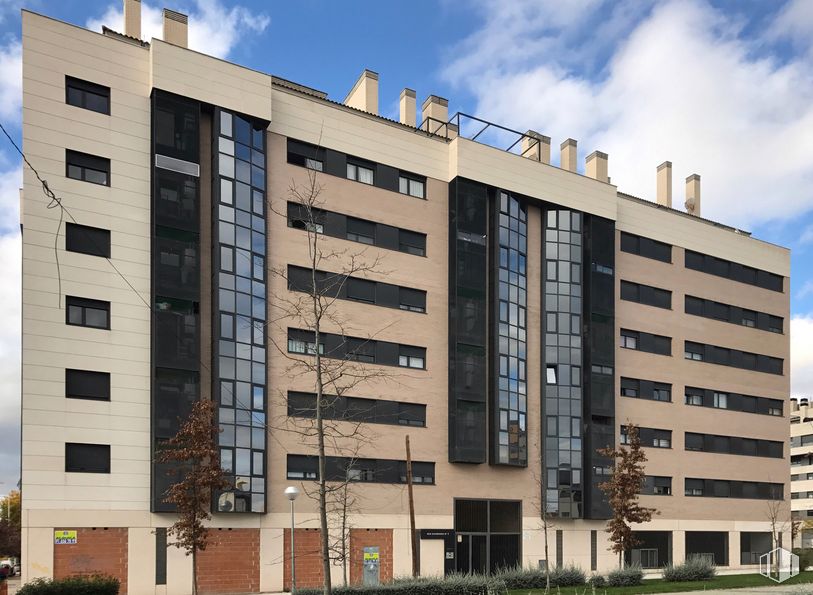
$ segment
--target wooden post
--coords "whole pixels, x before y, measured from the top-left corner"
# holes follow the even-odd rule
[[[420,567],[418,553],[418,536],[415,525],[415,517],[413,491],[412,472],[412,463],[411,458],[409,436],[407,435],[405,440],[406,444],[406,468],[410,521],[411,542],[412,562],[412,574],[414,578],[420,575]]]

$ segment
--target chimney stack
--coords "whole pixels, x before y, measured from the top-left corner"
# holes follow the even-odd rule
[[[595,151],[586,158],[586,163],[585,172],[587,176],[594,179],[605,183],[609,183],[608,168],[608,154],[599,151]]]
[[[700,179],[700,175],[696,174],[693,174],[686,178],[686,196],[685,205],[687,213],[700,217],[701,215],[701,200]]]
[[[532,130],[527,130],[521,141],[521,156],[548,164],[550,163],[550,138]]]
[[[577,172],[577,141],[571,138],[569,138],[560,144],[560,168],[573,172]]]
[[[413,90],[405,87],[400,94],[399,109],[399,121],[404,124],[414,127],[416,126],[416,92]]]
[[[163,11],[163,41],[185,48],[188,48],[188,16],[184,14],[164,8]]]
[[[422,105],[422,121],[423,129],[435,134],[444,136],[448,136],[449,132],[447,124],[448,120],[448,100],[434,95],[429,95]],[[432,119],[427,121],[427,117]]]
[[[141,38],[141,0],[123,0],[124,30],[125,35],[139,39]]]
[[[357,80],[345,99],[343,103],[348,106],[373,114],[378,115],[378,100],[379,74],[373,71],[365,69]]]
[[[657,167],[657,188],[656,203],[671,208],[672,208],[672,163],[669,161],[665,161]]]

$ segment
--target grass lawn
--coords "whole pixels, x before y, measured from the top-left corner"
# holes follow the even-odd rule
[[[743,574],[718,576],[711,580],[705,581],[681,582],[666,582],[660,579],[645,580],[642,585],[633,587],[609,587],[596,589],[596,595],[639,595],[720,589],[730,589],[747,587],[776,586],[777,583],[759,574]],[[562,595],[592,595],[592,589],[588,586],[551,589],[551,594]],[[813,583],[813,571],[806,571],[780,584],[789,585],[807,583]],[[544,589],[530,591],[523,589],[510,591],[511,595],[539,595],[544,593]]]

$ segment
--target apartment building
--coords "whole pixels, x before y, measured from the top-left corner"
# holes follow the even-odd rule
[[[484,572],[506,565],[576,564],[591,572],[615,565],[604,528],[610,511],[598,487],[612,469],[596,449],[625,441],[627,424],[639,425],[649,461],[643,503],[661,512],[637,531],[640,542],[626,557],[651,569],[699,555],[730,569],[748,568],[770,546],[768,504],[788,499],[789,251],[701,217],[700,176],[686,179],[686,211],[672,207],[671,163],[654,170],[655,202],[626,195],[610,182],[608,155],[594,150],[579,173],[577,141],[562,141],[559,167],[551,163],[551,139],[535,131],[519,133],[448,110],[448,100],[430,95],[419,108],[410,88],[401,93],[399,122],[379,115],[378,74],[366,70],[340,103],[325,93],[187,49],[187,17],[165,9],[163,39],[141,40],[139,0],[125,0],[125,22],[97,33],[23,10],[23,140],[25,153],[68,210],[49,209],[35,175],[26,169],[21,212],[23,232],[23,578],[97,572],[118,575],[128,593],[187,593],[192,575],[191,559],[166,542],[174,516],[163,497],[173,471],[153,462],[154,447],[172,436],[195,399],[216,400],[222,465],[232,487],[213,496],[212,544],[199,558],[202,592],[259,592],[290,587],[288,485],[312,492],[318,472],[311,443],[285,426],[306,417],[315,392],[313,375],[292,372],[292,365],[323,357],[363,363],[373,373],[353,391],[337,396],[328,413],[337,428],[355,424],[369,437],[350,458],[337,446],[327,464],[331,479],[350,476],[356,504],[349,518],[349,578],[362,581],[364,553],[378,553],[380,581],[411,572],[411,556],[404,442],[409,435],[421,573]],[[325,253],[378,262],[343,280],[334,305],[342,323],[327,321],[318,340],[300,318],[279,316],[281,305],[295,301],[310,274],[309,243],[315,232]],[[317,506],[303,495],[296,503],[297,585],[319,583]],[[290,191],[318,182],[320,207],[307,211]],[[546,561],[541,510],[554,520]]]
[[[809,398],[790,398],[790,436],[791,478],[791,517],[798,527],[794,545],[801,547],[813,547],[813,493],[813,413],[810,409]]]

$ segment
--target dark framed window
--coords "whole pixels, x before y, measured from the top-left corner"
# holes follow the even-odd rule
[[[375,181],[375,165],[365,162],[347,160],[347,178],[359,182],[369,185],[374,185]]]
[[[426,235],[419,233],[401,229],[399,231],[399,251],[418,256],[426,256]]]
[[[704,361],[705,357],[705,350],[702,344],[686,341],[685,346],[684,354],[686,359],[697,361]]]
[[[703,361],[714,364],[729,366],[742,369],[777,375],[784,375],[784,360],[779,358],[712,345],[706,345],[685,340],[685,358],[698,361]]]
[[[102,329],[110,329],[110,302],[76,297],[72,296],[66,296],[66,323],[70,325],[83,326]]]
[[[108,445],[77,443],[65,443],[65,472],[90,473],[110,473],[110,446]]]
[[[368,280],[351,277],[347,279],[347,299],[362,301],[370,303],[376,303],[376,283]]]
[[[110,258],[111,252],[111,234],[109,230],[67,222],[66,225],[66,251]]]
[[[66,398],[104,401],[110,401],[110,373],[94,371],[71,369],[65,369],[65,394]]]
[[[66,149],[66,177],[100,185],[110,186],[110,159]]]
[[[320,172],[324,171],[324,164],[326,157],[326,152],[324,148],[313,145],[292,139],[288,139],[288,146],[287,161],[292,164],[297,165]]]
[[[328,456],[326,462],[326,481],[346,481],[370,483],[406,483],[406,462],[397,460],[360,458],[356,459],[334,456]],[[318,479],[318,460],[316,456],[287,454],[287,479],[299,479],[314,480]],[[435,484],[435,464],[431,462],[415,461],[413,465],[413,483],[418,483],[430,485]]]
[[[621,232],[621,241],[620,245],[621,251],[638,255],[643,257],[661,261],[667,263],[672,263],[672,246],[668,244],[626,232]]]
[[[685,250],[685,267],[694,270],[720,277],[778,292],[784,292],[784,278],[780,275],[709,255],[696,252],[689,250]]]
[[[665,309],[671,309],[671,302],[672,292],[670,291],[655,287],[622,280],[620,288],[620,295],[622,300],[630,301]]]
[[[405,367],[419,369],[426,369],[426,348],[414,347],[403,345],[399,345],[399,360],[398,365],[401,367]]]
[[[399,309],[406,310],[413,312],[418,312],[422,313],[426,312],[426,292],[424,291],[403,287],[399,287]]]
[[[425,193],[426,179],[411,174],[407,174],[402,172],[399,176],[399,192],[411,196],[418,198],[425,199]]]
[[[361,243],[371,245],[375,245],[376,235],[376,226],[374,223],[360,219],[347,217],[347,239]]]
[[[701,298],[695,296],[685,295],[685,312],[689,314],[738,325],[776,333],[783,333],[784,319],[781,317],[732,305]]]
[[[623,348],[636,350],[639,349],[639,332],[622,329],[620,336],[620,346]]]
[[[65,79],[66,95],[66,103],[78,107],[103,114],[110,115],[110,88],[98,84],[72,77],[66,75]]]

